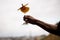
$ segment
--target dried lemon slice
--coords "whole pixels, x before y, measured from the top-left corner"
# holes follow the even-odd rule
[[[21,7],[17,10],[22,10],[20,11],[24,13],[24,14],[29,11],[29,7],[25,7],[29,4],[23,5],[22,3],[22,7]]]

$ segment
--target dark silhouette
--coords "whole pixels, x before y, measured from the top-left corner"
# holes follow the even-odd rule
[[[40,20],[36,19],[29,15],[25,15],[23,18],[23,19],[26,23],[30,23],[38,26],[51,33],[56,35],[60,36],[60,22],[56,24],[55,25],[46,23]]]

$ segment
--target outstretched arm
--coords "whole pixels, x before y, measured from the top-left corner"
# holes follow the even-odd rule
[[[34,24],[38,26],[44,28],[42,29],[47,29],[56,30],[57,29],[57,25],[54,25],[46,23],[40,20],[38,20],[28,15],[25,15],[24,17],[24,21],[28,23]]]
[[[28,23],[34,24],[38,26],[51,33],[56,34],[57,34],[58,30],[57,32],[57,25],[54,25],[46,23],[42,21],[36,19],[28,15],[25,15],[24,17],[24,21]]]

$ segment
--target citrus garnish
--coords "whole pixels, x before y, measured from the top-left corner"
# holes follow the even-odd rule
[[[26,13],[27,12],[29,11],[29,7],[26,7],[28,4],[23,5],[22,3],[22,7],[21,7],[17,10],[21,10],[21,13],[22,11],[25,15]]]

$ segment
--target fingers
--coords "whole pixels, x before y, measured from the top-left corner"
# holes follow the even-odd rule
[[[32,23],[33,18],[29,15],[24,15],[23,20],[28,23]]]
[[[24,15],[23,20],[27,23],[35,24],[35,21],[36,19],[29,15]]]
[[[24,15],[23,20],[27,23],[29,23],[29,20],[28,15]]]
[[[23,20],[26,21],[28,20],[30,16],[28,15],[24,15]]]

